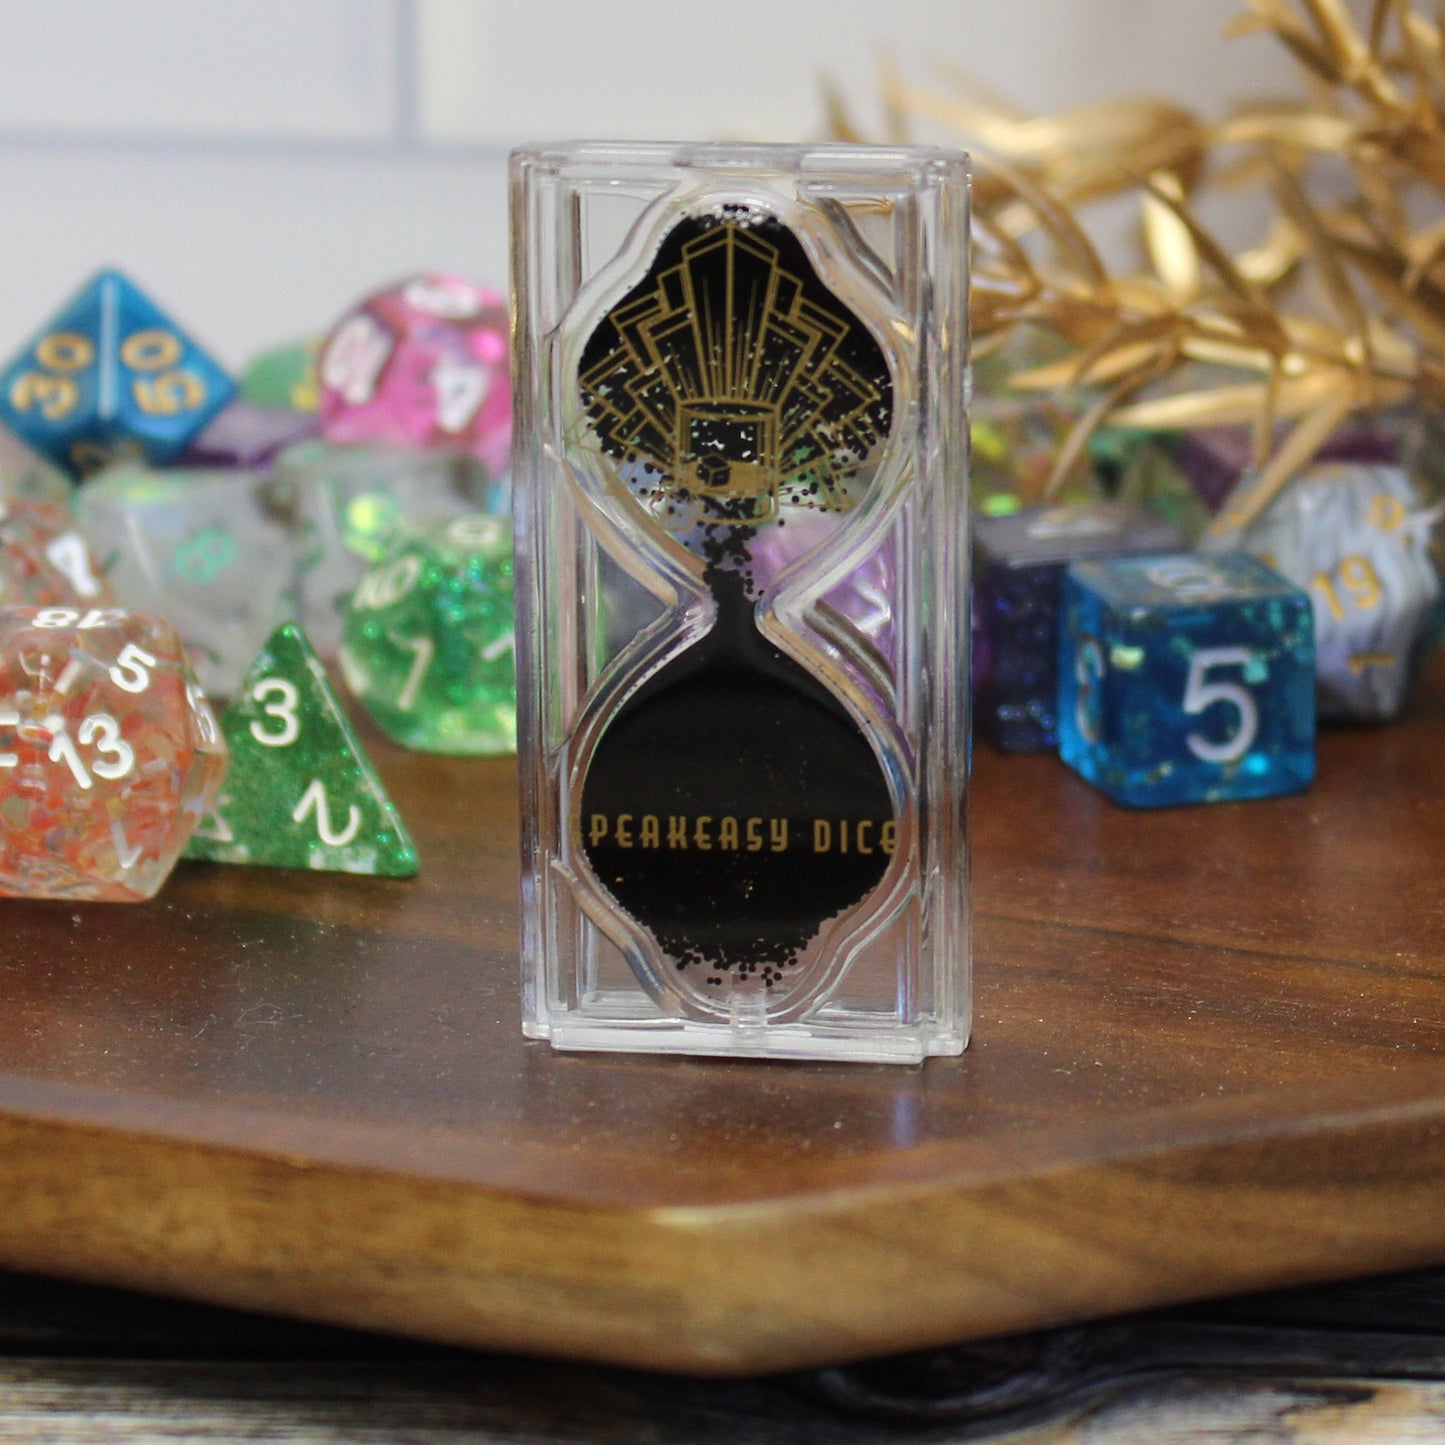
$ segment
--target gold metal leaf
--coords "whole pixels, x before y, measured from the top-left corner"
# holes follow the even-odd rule
[[[1093,403],[1072,427],[1057,455],[1049,478],[1044,487],[1044,500],[1055,500],[1083,456],[1089,440],[1108,416],[1125,400],[1165,373],[1175,361],[1175,350],[1166,347],[1158,350],[1146,363],[1116,384],[1113,389]]]
[[[1032,118],[963,76],[946,77],[943,93],[890,78],[890,97],[901,112],[951,126],[998,158],[981,170],[975,192],[981,239],[973,315],[988,345],[1010,329],[1035,325],[1065,345],[1070,354],[1012,377],[1015,389],[1041,391],[1089,383],[1109,388],[1081,422],[1063,461],[1077,462],[1090,429],[1102,421],[1160,429],[1239,422],[1252,425],[1261,457],[1274,440],[1277,419],[1296,419],[1295,427],[1260,472],[1272,487],[1351,408],[1391,405],[1408,398],[1445,403],[1445,8],[1424,0],[1245,0],[1229,33],[1267,33],[1301,65],[1299,96],[1245,105],[1211,128],[1168,104],[1137,96]],[[1106,266],[1083,210],[1090,201],[1126,193],[1137,200],[1146,263],[1126,272]],[[1203,203],[1225,192],[1271,205],[1261,237],[1243,248],[1229,247],[1201,220]]]
[[[1141,195],[1141,222],[1146,248],[1155,270],[1171,296],[1181,306],[1187,306],[1198,297],[1202,288],[1202,270],[1198,248],[1188,227],[1182,223],[1175,209],[1183,201],[1183,190],[1176,177],[1167,172],[1155,172],[1150,177],[1152,189]],[[1165,205],[1157,197],[1169,195],[1174,205]]]

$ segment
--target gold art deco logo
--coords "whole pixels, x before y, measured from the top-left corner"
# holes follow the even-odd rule
[[[778,222],[751,222],[722,221],[683,243],[675,263],[661,265],[610,313],[590,343],[579,379],[589,416],[607,454],[640,468],[649,481],[639,494],[665,517],[671,507],[710,524],[755,525],[774,516],[781,500],[832,512],[851,508],[847,478],[885,438],[891,416],[891,386],[884,366],[870,376],[850,359],[859,352],[882,363],[874,342],[860,349],[858,320],[821,287],[801,251],[794,260],[785,255]]]

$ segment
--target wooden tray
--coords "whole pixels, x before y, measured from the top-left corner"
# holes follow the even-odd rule
[[[185,864],[151,905],[94,907],[0,900],[0,1264],[481,1346],[714,1373],[780,1370],[1251,1288],[1445,1260],[1445,671],[1439,670],[1401,725],[1326,733],[1314,790],[1296,799],[1140,814],[1119,811],[1047,756],[1005,758],[980,748],[974,790],[977,1024],[969,1053],[917,1069],[555,1054],[519,1033],[514,766],[408,755],[365,734],[423,853],[416,883]]]

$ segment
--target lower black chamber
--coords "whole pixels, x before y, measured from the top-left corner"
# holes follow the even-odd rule
[[[580,843],[599,882],[629,916],[650,932],[672,963],[712,989],[751,980],[769,988],[784,980],[828,920],[861,902],[881,883],[890,860],[897,825],[886,778],[872,746],[857,722],[822,683],[760,634],[741,576],[723,571],[710,578],[719,609],[712,631],[649,678],[608,724],[592,756],[581,792]]]

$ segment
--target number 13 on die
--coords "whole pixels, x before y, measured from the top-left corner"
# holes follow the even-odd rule
[[[0,608],[0,892],[83,901],[136,901],[152,896],[175,864],[200,813],[210,805],[226,769],[226,749],[173,629],[157,617],[110,608]]]

